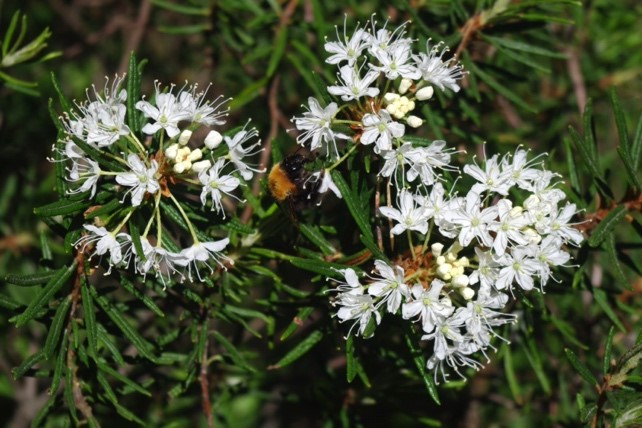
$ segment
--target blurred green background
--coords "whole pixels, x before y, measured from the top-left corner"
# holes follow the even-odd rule
[[[61,51],[61,56],[45,63],[26,63],[0,70],[20,79],[38,83],[28,94],[0,83],[0,273],[33,273],[39,264],[56,266],[56,260],[43,257],[41,245],[47,229],[32,213],[33,208],[54,200],[51,164],[46,159],[57,136],[46,105],[54,93],[49,75],[54,72],[68,98],[84,100],[86,87],[103,85],[104,77],[124,72],[131,51],[146,60],[144,91],[152,93],[154,78],[164,83],[200,82],[202,88],[212,81],[211,93],[234,97],[232,115],[251,116],[262,137],[286,150],[295,143],[285,130],[292,128],[288,118],[301,113],[301,106],[314,93],[309,72],[314,71],[332,81],[334,69],[324,66],[324,35],[334,40],[334,25],[367,20],[373,12],[398,24],[410,18],[413,37],[443,39],[455,50],[471,17],[505,2],[424,0],[394,1],[249,0],[227,1],[29,0],[0,2],[0,36],[4,34],[15,11],[19,10],[29,18],[25,41],[34,38],[47,26],[52,34],[45,52]],[[625,175],[614,163],[618,138],[609,102],[609,88],[615,88],[630,129],[637,121],[642,103],[642,4],[636,0],[599,0],[548,6],[541,2],[549,18],[539,21],[510,15],[472,33],[462,52],[462,59],[477,68],[456,99],[443,98],[428,111],[428,134],[474,153],[487,141],[489,151],[513,151],[519,143],[550,155],[551,169],[566,173],[568,152],[564,147],[568,125],[581,128],[581,114],[588,99],[592,99],[601,163],[617,199],[625,193]],[[322,350],[286,370],[265,373],[231,391],[217,410],[236,426],[415,426],[441,423],[445,426],[577,426],[574,392],[582,387],[561,356],[571,337],[586,345],[587,358],[595,358],[610,324],[602,312],[591,305],[588,291],[565,292],[561,285],[552,285],[548,295],[532,298],[535,308],[555,317],[556,328],[538,324],[542,319],[526,312],[532,323],[519,326],[527,331],[512,347],[464,386],[457,384],[442,389],[442,407],[434,405],[421,385],[398,375],[413,367],[390,370],[374,363],[366,368],[375,387],[364,394],[362,385],[346,385],[342,367],[333,367],[342,344],[325,342]],[[14,381],[10,373],[43,339],[44,325],[34,324],[21,329],[14,328],[0,310],[0,425],[24,426],[44,402],[47,384],[30,377]],[[630,293],[614,296],[633,310],[617,309],[626,329],[615,338],[624,347],[631,344],[639,327],[639,295],[642,284],[637,278]],[[150,425],[166,426],[154,416],[162,400],[141,404],[129,403]],[[2,284],[2,293],[27,303],[34,290]],[[542,47],[542,55],[504,48],[501,39]],[[545,359],[539,363],[548,379],[537,379],[530,367],[537,348]],[[570,198],[591,210],[601,206],[599,201],[578,194]],[[256,359],[267,358],[271,352],[259,346]],[[505,360],[511,359],[516,371],[504,372]],[[605,275],[596,264],[587,275]],[[171,411],[181,412],[180,400],[175,400]],[[507,376],[522,389],[510,390]],[[585,190],[591,180],[578,177]],[[629,257],[640,257],[635,247]]]

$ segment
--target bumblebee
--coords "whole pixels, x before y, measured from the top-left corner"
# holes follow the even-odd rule
[[[296,153],[286,156],[280,163],[273,166],[268,176],[268,187],[272,195],[277,202],[282,203],[287,202],[292,210],[298,210],[313,202],[317,201],[319,197],[318,191],[323,179],[323,170],[320,172],[311,172],[305,169],[306,164],[312,161],[312,158]]]

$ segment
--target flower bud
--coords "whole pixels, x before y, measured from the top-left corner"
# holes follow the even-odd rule
[[[195,172],[195,173],[199,173],[202,171],[209,169],[211,166],[211,161],[207,159],[206,160],[195,162],[192,166],[191,170]]]
[[[185,170],[185,166],[183,162],[179,162],[179,163],[174,164],[173,169],[174,172],[178,174],[180,174],[184,172]]]
[[[389,92],[385,94],[383,98],[385,103],[388,105],[393,103],[400,98],[399,94],[390,92]]]
[[[443,251],[444,245],[440,243],[433,243],[431,246],[432,255],[437,257],[441,255],[442,251]]]
[[[469,285],[469,279],[467,275],[463,275],[459,274],[461,275],[454,276],[451,282],[452,286],[457,288],[461,288],[466,287]]]
[[[192,133],[192,131],[186,129],[182,131],[179,137],[178,142],[181,146],[185,146],[188,142],[191,137]]]
[[[445,257],[440,255],[436,259],[436,263],[438,266],[442,265],[446,263],[446,261]]]
[[[182,147],[177,150],[177,154],[174,160],[177,164],[178,163],[182,162],[189,158],[191,151],[189,147]]]
[[[415,95],[416,99],[421,101],[431,99],[434,93],[434,90],[432,86],[427,86],[418,90]]]
[[[419,128],[423,123],[422,119],[416,116],[412,115],[407,117],[406,122],[410,127],[415,128]]]
[[[188,157],[188,159],[192,162],[194,162],[200,160],[202,157],[202,152],[199,148],[192,150]]]
[[[474,297],[475,293],[475,292],[472,288],[466,287],[459,290],[460,293],[463,298],[468,301],[473,299],[472,298]]]
[[[165,151],[165,156],[170,159],[175,159],[177,155],[178,148],[179,148],[178,144],[171,144]]]
[[[205,146],[209,149],[212,150],[216,148],[221,143],[223,139],[222,135],[218,132],[214,130],[213,130],[209,132],[204,141]]]
[[[440,265],[439,265],[436,271],[437,274],[441,277],[445,279],[446,274],[450,277],[450,272],[452,267],[449,263],[445,263]]]
[[[403,78],[400,83],[399,88],[398,90],[400,94],[405,94],[412,85],[413,83],[413,81],[409,79],[405,78]]]

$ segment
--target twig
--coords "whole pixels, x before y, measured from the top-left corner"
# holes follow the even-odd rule
[[[206,332],[206,337],[200,364],[199,381],[201,388],[201,396],[203,413],[206,419],[208,428],[214,428],[214,422],[212,416],[209,391],[208,370],[208,352],[209,340]],[[207,329],[207,318],[201,327],[201,329]]]
[[[570,48],[565,50],[567,61],[566,61],[568,73],[572,83],[579,112],[582,113],[587,101],[586,89],[580,65],[577,51]]]

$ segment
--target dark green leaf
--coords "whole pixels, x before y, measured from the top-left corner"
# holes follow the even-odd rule
[[[564,350],[567,358],[577,373],[587,382],[593,387],[598,385],[597,381],[593,375],[588,369],[570,349],[566,348]]]
[[[620,331],[625,332],[626,330],[609,304],[607,300],[607,296],[603,289],[594,288],[593,295],[596,301],[609,318],[615,325]]]
[[[573,190],[579,194],[581,194],[581,190],[575,159],[574,153],[572,151],[571,144],[568,138],[564,138],[563,140],[565,156],[567,161],[567,176]]]
[[[609,233],[617,226],[627,212],[627,208],[623,205],[619,205],[611,210],[600,222],[591,233],[588,242],[590,246],[595,248],[601,244],[603,240],[607,238]]]
[[[276,363],[268,367],[270,369],[276,369],[281,368],[290,364],[298,359],[308,352],[323,338],[323,334],[319,330],[311,332],[311,334],[299,343],[282,358]]]
[[[638,343],[627,351],[623,356],[619,358],[615,368],[613,374],[609,380],[609,386],[622,385],[628,378],[630,372],[638,367],[642,358],[642,343]]]
[[[633,169],[637,170],[640,164],[640,160],[642,152],[642,115],[641,113],[638,123],[634,138],[631,144],[630,150],[630,154],[632,162]]]
[[[620,145],[624,150],[627,155],[630,154],[631,145],[630,145],[627,127],[625,118],[614,87],[612,87],[610,91],[610,99],[614,115],[619,138]]]
[[[303,307],[302,309],[301,307],[292,321],[280,336],[280,340],[283,341],[287,339],[292,333],[301,327],[303,323],[313,311],[315,307]]]
[[[92,357],[97,357],[97,350],[98,334],[94,303],[89,291],[88,286],[85,281],[80,287],[82,302],[83,313],[87,338],[89,353]]]
[[[516,40],[503,37],[496,37],[483,34],[481,35],[482,39],[489,41],[496,45],[503,46],[503,47],[524,52],[528,54],[546,56],[554,58],[564,59],[567,56],[559,52],[553,51]]]
[[[476,66],[474,62],[470,62],[471,71],[489,86],[514,104],[528,111],[535,113],[538,111],[529,105],[518,95],[510,90],[505,86],[500,83],[480,68]]]
[[[47,391],[48,394],[55,396],[57,393],[60,382],[61,377],[64,370],[66,366],[65,365],[67,355],[67,351],[69,339],[69,330],[64,330],[63,337],[61,343],[61,347],[57,354],[54,366],[51,384]]]
[[[570,137],[571,135],[571,140],[579,151],[579,153],[587,168],[594,178],[601,178],[601,174],[594,154],[593,153],[594,149],[591,147],[591,143],[587,141],[587,139],[581,137],[573,127],[569,127]]]
[[[22,275],[10,274],[5,276],[4,279],[7,283],[13,284],[21,286],[31,286],[40,285],[45,283],[49,281],[55,275],[56,271],[43,271],[28,275]]]
[[[11,371],[14,379],[18,379],[21,377],[30,369],[36,364],[46,359],[45,351],[42,349],[33,354],[23,361],[21,365],[15,368]]]
[[[625,167],[625,169],[630,179],[634,186],[638,189],[642,189],[642,185],[638,176],[638,172],[634,166],[633,160],[628,152],[622,147],[618,147],[617,151]]]
[[[437,404],[441,404],[439,398],[437,389],[433,378],[429,372],[427,372],[425,366],[426,362],[420,350],[415,343],[416,340],[412,332],[411,326],[407,326],[404,335],[406,345],[411,354],[415,366],[422,379],[427,390],[430,396]]]
[[[278,31],[272,43],[272,54],[270,57],[266,73],[266,77],[271,77],[276,70],[280,62],[286,47],[288,36],[287,26],[281,26]]]
[[[504,349],[503,362],[504,360],[504,371],[509,388],[514,399],[516,403],[521,404],[523,403],[523,398],[520,386],[516,376],[512,358],[511,348],[507,346]]]
[[[136,58],[133,50],[130,54],[128,68],[126,85],[127,95],[127,106],[126,110],[127,118],[127,122],[134,135],[140,135],[141,129],[141,122],[138,120],[139,116],[139,112],[134,105],[140,100],[140,84],[141,74],[137,64]]]
[[[152,353],[152,345],[141,336],[138,332],[122,315],[119,310],[112,305],[105,297],[99,295],[93,286],[90,286],[90,292],[95,301],[114,323],[123,334],[126,339],[130,341],[139,352],[143,356],[151,361],[155,361],[155,357]]]
[[[59,215],[63,216],[77,213],[86,210],[91,204],[91,202],[86,200],[72,200],[64,198],[46,205],[34,208],[34,214],[35,214],[41,217],[51,217]]]
[[[227,350],[228,354],[237,367],[243,368],[248,371],[255,373],[257,370],[249,364],[235,346],[222,335],[217,331],[213,331],[212,333],[216,340]]]
[[[77,263],[75,260],[70,266],[61,268],[56,272],[54,277],[48,282],[37,296],[30,303],[23,313],[16,317],[15,318],[16,327],[20,327],[35,317],[39,310],[46,304],[50,302],[53,297],[71,277],[76,268]]]
[[[57,399],[57,395],[53,394],[40,409],[31,422],[31,427],[34,428],[45,426],[44,422],[49,415]]]
[[[53,356],[60,339],[63,327],[67,319],[67,314],[71,305],[71,299],[69,295],[62,300],[57,309],[50,325],[44,348],[46,359],[49,359]]]
[[[330,242],[326,240],[324,236],[316,226],[310,226],[306,224],[301,224],[299,228],[300,232],[312,243],[318,247],[325,256],[333,255],[337,252]]]
[[[345,349],[346,357],[346,378],[349,384],[353,381],[358,372],[357,368],[359,364],[357,358],[354,354],[355,349],[353,336],[350,334],[346,340],[346,351]]]
[[[148,308],[155,314],[160,317],[164,317],[166,315],[164,313],[156,304],[151,298],[138,290],[134,284],[127,279],[122,276],[120,279],[122,287],[126,290],[131,294],[138,299]]]
[[[613,232],[610,232],[605,240],[605,246],[612,270],[615,274],[617,281],[622,287],[630,290],[632,288],[627,279],[623,271],[618,254],[615,237]]]
[[[612,325],[609,330],[605,344],[605,350],[603,358],[603,374],[609,373],[611,365],[612,351],[612,344],[614,332],[614,328]]]
[[[110,367],[102,361],[97,361],[96,363],[99,370],[106,373],[127,386],[133,390],[138,392],[146,396],[151,397],[152,395],[150,392],[137,383],[131,380]]]
[[[642,399],[636,399],[638,400],[633,400],[627,403],[625,407],[615,418],[614,428],[642,426]]]

